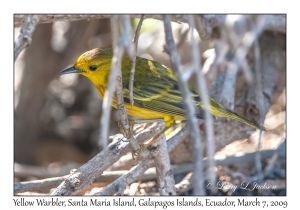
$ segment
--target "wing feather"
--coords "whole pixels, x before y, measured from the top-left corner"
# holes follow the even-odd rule
[[[186,112],[184,108],[180,90],[177,84],[177,80],[172,71],[172,70],[164,66],[157,62],[153,61],[149,62],[148,60],[141,58],[137,58],[137,62],[144,62],[144,65],[136,65],[145,67],[147,61],[148,67],[147,71],[139,69],[136,69],[135,78],[133,87],[133,97],[135,106],[159,112],[165,113],[166,115],[177,116],[185,116]],[[200,98],[198,94],[194,90],[190,89],[191,91],[191,97],[194,103],[198,117],[202,114],[201,109],[198,105]],[[123,82],[124,96],[125,102],[129,102],[129,93],[128,86],[129,82],[124,83],[124,79]]]

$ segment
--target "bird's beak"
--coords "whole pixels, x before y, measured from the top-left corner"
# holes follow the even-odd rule
[[[84,70],[77,69],[73,66],[69,68],[64,70],[59,73],[60,75],[74,73],[82,73],[83,71]]]

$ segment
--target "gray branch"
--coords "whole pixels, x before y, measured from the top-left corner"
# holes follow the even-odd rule
[[[201,38],[207,39],[212,32],[212,28],[218,26],[225,21],[225,15],[196,15],[197,19],[195,20],[197,21],[196,28],[199,33]],[[40,22],[38,23],[51,23],[59,21],[69,21],[82,20],[101,19],[105,19],[110,18],[115,15],[106,14],[92,15],[81,15],[73,14],[71,15],[41,15]],[[286,15],[282,14],[280,15],[267,15],[266,25],[266,29],[279,32],[286,33]],[[26,15],[15,15],[14,22],[14,27],[18,27],[22,25],[25,19]],[[184,15],[180,14],[175,15],[171,15],[171,20],[175,22],[183,22],[187,23],[187,20]],[[162,20],[162,16],[157,14],[153,15],[149,14],[144,16],[147,18],[152,18]],[[129,18],[140,18],[140,14],[132,14]],[[199,16],[202,19],[198,19]]]
[[[40,16],[38,15],[27,15],[27,16],[24,21],[23,25],[20,31],[20,33],[17,39],[14,44],[14,61],[17,59],[22,50],[29,46],[33,32],[35,29],[35,28],[39,21]]]
[[[116,193],[117,192],[119,192],[119,194],[122,194],[122,190],[128,185],[137,180],[143,178],[141,178],[144,173],[153,163],[153,159],[149,158],[146,159],[144,158],[149,156],[149,150],[147,150],[142,153],[141,158],[143,161],[133,169],[127,173],[125,174],[114,182],[110,184],[94,195],[112,195]],[[188,136],[188,131],[189,133],[187,126],[184,126],[176,135],[169,140],[167,142],[168,152],[172,151],[176,146]],[[160,140],[158,138],[158,142],[154,142],[153,145],[158,145]],[[145,176],[149,179],[149,174]],[[182,172],[182,170],[178,170],[178,172]]]
[[[202,162],[203,154],[202,156],[203,149],[201,144],[201,140],[200,133],[197,121],[196,116],[195,108],[191,101],[190,94],[187,84],[183,80],[180,70],[181,63],[180,62],[180,58],[176,48],[175,49],[175,44],[172,32],[171,24],[170,15],[164,15],[163,17],[165,33],[167,47],[167,51],[170,56],[170,60],[172,64],[173,70],[176,75],[178,81],[178,85],[183,99],[183,103],[186,111],[187,121],[189,126],[191,130],[190,135],[190,139],[193,150],[193,154],[194,172],[196,178],[197,176],[197,181],[195,178],[193,183],[195,187],[194,194],[197,195],[205,195],[204,187],[203,182],[203,169]]]
[[[128,15],[121,15],[123,30],[124,31],[120,40],[117,45],[117,46],[114,51],[114,55],[117,54],[115,55],[121,54],[121,55],[116,62],[117,62],[117,75],[116,95],[117,107],[121,122],[123,128],[126,134],[126,137],[130,139],[130,143],[134,151],[139,151],[140,147],[131,132],[127,114],[127,110],[124,104],[123,87],[122,79],[121,62],[123,56],[124,50],[125,49],[127,53],[131,58],[132,56],[132,45],[131,41],[132,37],[131,33],[131,29]],[[114,24],[114,28],[118,28],[118,22],[113,20],[112,24]],[[113,36],[113,38],[118,38],[115,36]]]
[[[118,192],[119,188],[124,188],[128,185],[135,181],[140,180],[142,181],[153,180],[157,177],[155,170],[155,168],[148,168],[153,164],[153,160],[149,159],[146,159],[133,169],[129,171],[106,171],[99,177],[94,180],[94,183],[99,182],[110,182],[114,181],[114,183],[108,185],[100,191],[97,195],[112,195]],[[20,182],[14,183],[14,193],[43,190],[49,189],[57,186],[70,175],[65,176],[44,179],[42,180],[37,180],[24,182]],[[264,173],[266,176],[273,166],[277,158],[286,156],[286,144],[284,140],[283,142],[277,149],[273,150],[264,150],[259,152],[262,160],[271,158],[271,162],[269,164],[265,169]],[[249,153],[242,156],[230,156],[223,159],[214,159],[217,166],[221,166],[230,165],[241,162],[248,162],[255,161],[255,157],[258,152],[252,152],[254,153]],[[169,152],[175,147],[183,140],[187,137],[188,133],[188,129],[185,127],[176,135],[167,142]],[[175,174],[190,173],[193,169],[193,164],[189,164],[173,165],[173,173]],[[180,194],[179,189],[181,189],[183,185],[187,186],[182,182],[176,185],[176,192]],[[209,167],[209,160],[203,160],[204,169]],[[133,179],[129,180],[131,176]]]
[[[51,195],[75,195],[86,186],[90,185],[94,180],[95,178],[100,176],[103,172],[115,162],[120,159],[120,157],[126,154],[132,150],[131,146],[126,142],[122,141],[122,137],[121,139],[119,134],[113,143],[112,143],[88,162],[79,168],[64,181],[61,185],[57,187],[57,189],[53,191]],[[142,141],[146,140],[150,138],[154,135],[160,132],[163,123],[156,124],[158,125],[153,125],[135,136],[138,141]]]
[[[124,49],[117,46],[117,43],[116,43],[119,38],[119,36],[117,24],[117,17],[119,16],[113,16],[115,17],[111,19],[111,29],[113,37],[112,42],[112,44],[114,48],[114,52],[112,60],[112,64],[108,80],[108,85],[104,94],[102,105],[102,113],[100,121],[101,128],[100,126],[99,142],[101,145],[104,149],[107,145],[108,134],[110,118],[112,99],[113,101],[113,95],[115,88],[116,80],[118,73],[118,68],[120,68],[120,61],[122,58]]]
[[[139,35],[143,20],[145,15],[141,15],[141,18],[136,29],[135,35],[133,41],[134,45],[134,49],[131,68],[130,74],[129,87],[129,93],[130,103],[132,107],[134,105],[133,94],[133,86],[135,70],[136,62],[136,58],[137,50]]]
[[[159,188],[159,194],[162,195],[176,195],[175,188],[175,182],[171,164],[170,163],[169,153],[168,152],[166,138],[165,134],[164,134],[160,136],[160,139],[157,139],[155,143],[149,148],[151,156],[154,161],[156,169],[157,175],[157,181]]]
[[[206,86],[206,82],[203,75],[201,68],[201,62],[200,58],[201,58],[198,46],[195,40],[194,35],[194,30],[195,26],[194,19],[193,15],[188,15],[189,24],[190,28],[192,50],[193,66],[195,72],[197,77],[197,90],[199,94],[200,92],[202,102],[203,102],[205,109],[204,108],[205,113],[206,127],[207,138],[208,152],[208,157],[210,165],[210,172],[211,180],[214,184],[216,182],[215,165],[214,161],[215,147],[214,136],[213,121],[212,116],[209,111],[210,109],[210,103],[208,97],[208,92]]]

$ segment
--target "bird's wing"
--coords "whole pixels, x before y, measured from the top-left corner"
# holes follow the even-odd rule
[[[180,90],[177,84],[177,81],[172,71],[166,67],[157,62],[151,61],[148,71],[139,71],[139,69],[136,69],[133,92],[134,105],[143,108],[163,113],[167,115],[176,116],[185,116],[186,114],[183,103]],[[201,109],[197,104],[200,99],[198,95],[195,91],[191,90],[191,96],[194,102],[196,110],[197,115],[202,114]],[[128,83],[123,82],[124,98],[125,102],[130,103],[129,96]]]

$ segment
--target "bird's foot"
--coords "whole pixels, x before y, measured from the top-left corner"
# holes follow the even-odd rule
[[[119,120],[118,125],[120,129],[121,134],[123,134],[123,135],[126,139],[130,139],[132,137],[133,133],[133,128],[135,123],[134,120],[129,120],[129,131],[127,134],[126,130],[120,121]]]
[[[139,143],[140,149],[137,151],[132,150],[132,152],[131,152],[133,160],[137,163],[140,159],[140,157],[143,152],[146,147],[147,149],[147,145],[142,143]]]

